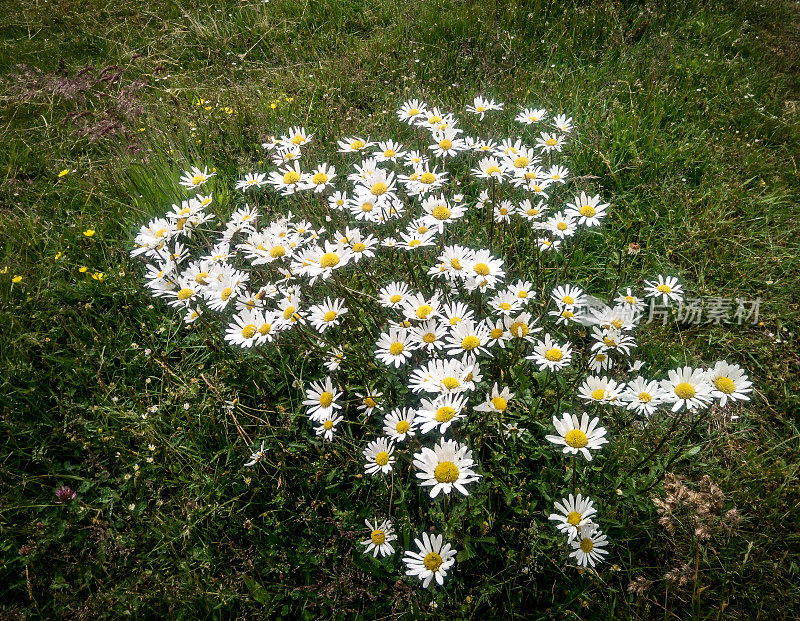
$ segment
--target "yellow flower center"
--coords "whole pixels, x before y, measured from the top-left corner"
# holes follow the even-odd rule
[[[568,226],[565,222],[560,222],[555,226],[561,231],[567,230]]]
[[[661,284],[656,287],[657,291],[661,292],[662,293],[669,293],[673,290],[672,289],[671,287],[665,284]]]
[[[545,353],[545,357],[548,361],[552,361],[556,362],[563,359],[563,353],[560,349],[556,348],[549,348]]]
[[[230,287],[226,287],[221,291],[220,296],[223,301],[227,301],[230,297],[232,294],[232,290]]]
[[[354,150],[359,150],[365,147],[365,142],[361,140],[355,140],[350,144],[350,148]]]
[[[580,547],[583,552],[588,554],[592,550],[594,546],[593,541],[588,538],[583,538],[580,544]]]
[[[443,379],[441,383],[447,390],[452,390],[460,386],[460,382],[456,377],[448,376]]]
[[[416,316],[420,319],[426,319],[430,314],[433,310],[432,305],[424,304],[416,309]]]
[[[562,302],[567,305],[574,305],[575,301],[574,298],[568,295],[564,295],[562,298]]]
[[[491,402],[494,408],[499,411],[505,411],[507,407],[507,402],[503,397],[498,396],[491,399]]]
[[[191,288],[183,288],[179,290],[177,295],[177,299],[182,301],[188,299],[192,297],[194,292]]]
[[[514,166],[517,168],[524,168],[529,165],[529,160],[527,157],[521,156],[517,158],[516,158],[514,162]]]
[[[438,408],[435,414],[435,417],[438,422],[442,423],[450,421],[455,415],[455,409],[449,406],[443,406]]]
[[[331,430],[333,427],[333,421],[331,420],[325,420],[323,424],[323,428],[326,430]]]
[[[482,276],[487,276],[491,272],[489,267],[486,263],[480,262],[475,264],[474,268],[473,268],[476,273]]]
[[[649,393],[645,392],[640,392],[638,396],[639,401],[642,403],[648,403],[652,401],[652,397]]]
[[[323,316],[323,320],[326,322],[330,322],[334,320],[335,320],[338,315],[335,310],[331,310],[326,312]]]
[[[320,259],[320,266],[324,268],[331,268],[336,266],[340,262],[340,258],[337,253],[333,252],[329,252],[322,255]]]
[[[463,339],[461,345],[462,349],[467,350],[471,350],[476,348],[480,346],[480,339],[473,335],[469,335]]]
[[[376,400],[375,398],[371,396],[367,396],[364,401],[365,405],[369,408],[374,408],[377,404]]]
[[[448,139],[443,139],[443,140],[439,142],[439,147],[443,150],[448,150],[452,148],[452,142]]]
[[[390,302],[394,304],[398,303],[402,300],[402,296],[398,294],[393,294],[389,299]]]
[[[565,436],[565,440],[567,444],[571,447],[576,448],[582,448],[588,445],[588,438],[585,432],[579,429],[571,429]]]
[[[476,106],[475,110],[477,111],[475,112],[484,112],[486,111],[486,107],[484,106]]]
[[[449,324],[452,326],[458,325],[457,324],[462,321],[462,318],[458,316],[454,316],[449,319]]]
[[[623,324],[622,320],[617,318],[618,319],[614,319],[610,322],[612,326],[618,330],[621,330]]]
[[[304,143],[305,139],[302,135],[298,134],[291,139],[292,144],[296,145],[300,145]]]
[[[395,157],[396,153],[395,151],[391,149],[388,149],[384,151],[384,157],[389,158]]]
[[[454,258],[452,258],[450,262],[451,267],[456,270],[460,270],[464,268],[463,267],[458,257]]]
[[[272,329],[272,325],[269,323],[264,323],[258,330],[259,333],[263,336],[265,336],[270,333]]]
[[[505,310],[507,310],[506,311],[511,309],[511,304],[506,302],[503,302],[499,304],[500,309]]]
[[[352,250],[359,253],[364,251],[366,249],[366,245],[365,244],[361,242],[357,242],[352,246]]]
[[[430,344],[436,341],[436,335],[431,332],[429,332],[424,335],[422,339],[424,343]]]
[[[443,205],[439,205],[432,210],[433,217],[439,220],[445,220],[449,218],[451,214],[451,211],[447,207]]]
[[[535,172],[527,171],[524,176],[525,180],[529,181],[536,180],[537,176]]]
[[[396,356],[402,353],[405,348],[403,343],[399,342],[395,342],[390,345],[389,350],[389,354]]]
[[[408,111],[408,116],[415,116],[419,114],[420,113],[419,109],[415,108],[413,108]]]
[[[294,171],[290,171],[285,173],[283,177],[282,182],[287,185],[294,184],[300,181],[301,176],[298,172]]]
[[[675,386],[674,391],[677,396],[681,399],[687,400],[693,398],[696,393],[695,387],[691,384],[686,382],[681,382]]]
[[[208,272],[200,272],[195,276],[195,281],[199,284],[203,285],[207,285],[208,283],[206,279],[207,279],[209,275]]]
[[[570,319],[574,317],[574,313],[568,310],[564,310],[561,314],[561,316],[565,318]]]
[[[538,122],[539,118],[536,116],[531,115],[531,116],[527,117],[530,122]]]
[[[426,226],[422,225],[417,228],[417,232],[420,234],[424,234],[428,232],[429,230],[430,229]]]
[[[324,391],[324,392],[320,394],[319,401],[320,405],[324,408],[328,408],[332,405],[334,394],[328,391]]]
[[[192,178],[192,182],[195,186],[196,185],[200,184],[206,181],[206,177],[202,175],[196,175]]]
[[[599,401],[604,399],[606,395],[606,391],[603,389],[595,389],[591,394],[591,398]]]
[[[390,455],[385,451],[381,451],[376,454],[375,460],[376,464],[380,466],[384,466],[388,464]]]
[[[438,554],[434,552],[430,552],[424,557],[423,562],[424,567],[428,570],[435,572],[439,569],[443,562],[442,557]]]
[[[508,213],[508,209],[505,207],[501,207],[500,210],[499,209],[501,215],[507,215]]]
[[[501,173],[501,169],[497,166],[493,165],[486,167],[485,174],[489,176],[493,174],[499,174]]]
[[[550,138],[546,140],[545,143],[548,146],[553,146],[557,145],[558,141],[554,138]]]
[[[596,216],[596,211],[593,207],[589,205],[585,205],[580,208],[579,212],[582,216],[590,218]]]
[[[734,381],[727,377],[721,376],[714,380],[714,384],[717,389],[726,394],[731,394],[736,391],[736,386]]]
[[[568,514],[567,519],[568,524],[573,526],[577,526],[581,523],[582,518],[581,514],[575,511],[573,511]]]
[[[371,188],[371,193],[376,196],[384,195],[388,190],[388,186],[383,182],[379,182],[374,184]]]
[[[443,461],[437,465],[434,471],[434,476],[439,483],[453,483],[458,479],[459,473],[458,467],[452,461]]]
[[[614,338],[607,336],[603,338],[604,345],[605,344],[609,347],[614,347],[616,346],[616,342]]]
[[[370,537],[372,543],[378,546],[383,544],[386,538],[385,533],[381,530],[372,530]],[[379,455],[384,455],[387,453],[380,453]],[[383,463],[378,465],[384,465]],[[387,459],[388,461],[388,454]]]
[[[408,242],[410,243],[408,244],[410,248],[414,248],[418,246],[422,243],[421,240],[417,239],[414,239]]]
[[[368,213],[372,211],[373,207],[374,207],[372,203],[368,202],[364,202],[361,206],[362,213],[363,212]]]
[[[502,337],[504,331],[500,328],[495,328],[491,330],[490,334],[491,338],[496,339],[498,339]]]
[[[515,337],[520,338],[527,336],[529,333],[529,328],[527,324],[521,321],[517,321],[512,324],[509,329],[510,333]]]
[[[433,115],[428,118],[428,123],[432,124],[441,122],[443,118],[437,115]]]
[[[537,215],[539,214],[539,210],[535,208],[530,208],[526,210],[527,215],[532,217]]]
[[[279,245],[272,248],[269,253],[272,258],[279,258],[285,256],[286,252],[285,248]]]
[[[635,297],[631,296],[625,296],[625,302],[630,305],[634,305],[637,301]]]
[[[419,179],[421,183],[428,185],[434,183],[436,180],[434,173],[426,172],[421,175]]]
[[[242,328],[241,333],[242,337],[246,339],[251,339],[255,335],[257,331],[257,327],[253,324],[247,324]]]
[[[312,178],[312,182],[317,185],[325,184],[329,179],[328,175],[322,172],[317,172]]]
[[[409,421],[402,420],[398,422],[396,426],[396,430],[398,434],[404,434],[409,431],[411,425],[407,422]]]
[[[289,306],[284,310],[283,317],[286,321],[287,320],[294,315],[296,308],[293,306]]]

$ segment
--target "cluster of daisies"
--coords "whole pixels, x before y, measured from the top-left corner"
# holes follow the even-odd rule
[[[742,368],[720,361],[711,369],[676,368],[660,381],[638,376],[635,329],[641,322],[648,298],[668,304],[682,299],[683,288],[674,276],[644,282],[639,295],[629,288],[606,304],[573,284],[547,283],[543,269],[515,275],[495,248],[466,245],[466,223],[486,222],[525,240],[542,256],[571,244],[580,232],[598,229],[610,208],[598,195],[567,190],[571,172],[556,161],[573,130],[571,118],[530,107],[518,112],[516,119],[532,137],[495,139],[468,134],[454,115],[416,99],[405,102],[396,113],[401,122],[420,132],[403,142],[351,136],[338,140],[338,161],[320,161],[313,134],[297,126],[263,143],[276,170],[248,173],[236,184],[242,203],[221,223],[209,186],[216,171],[192,167],[178,182],[194,194],[139,229],[131,255],[143,258],[148,289],[183,314],[185,323],[221,316],[226,343],[243,348],[288,346],[314,352],[328,374],[305,385],[303,407],[316,436],[333,442],[357,412],[363,425],[381,415],[362,452],[364,472],[375,479],[398,476],[417,483],[432,499],[467,495],[482,476],[461,426],[470,417],[492,418],[509,438],[526,432],[520,425],[529,409],[502,380],[483,373],[482,361],[502,356],[502,365],[518,364],[541,373],[545,385],[561,372],[586,378],[566,400],[619,408],[649,417],[659,408],[690,411],[747,398],[752,386]],[[578,565],[594,565],[607,553],[592,499],[572,494],[557,503],[552,518],[567,536]],[[609,441],[597,415],[560,413],[552,418],[555,433],[544,438],[567,454],[588,460]],[[424,587],[442,582],[455,563],[456,551],[441,535],[423,533],[403,558],[407,574],[421,580]],[[365,551],[377,557],[393,554],[396,535],[390,518],[369,520]],[[283,195],[292,208],[270,219],[245,201],[262,189]],[[479,121],[504,110],[503,104],[478,96],[465,110]],[[349,390],[371,359],[383,370],[358,392]],[[472,182],[457,193],[452,167],[461,161]],[[380,390],[399,383],[408,396],[399,404]],[[258,464],[265,456],[263,444],[245,465]],[[581,334],[590,329],[588,344]]]

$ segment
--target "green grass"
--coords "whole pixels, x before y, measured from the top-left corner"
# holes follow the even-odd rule
[[[796,618],[800,612],[798,327],[800,92],[796,5],[787,2],[547,3],[375,2],[66,2],[14,3],[0,0],[0,171],[0,296],[0,613],[9,618],[52,617],[407,617]],[[667,423],[629,432],[591,472],[603,490],[603,524],[613,543],[610,561],[597,576],[567,568],[560,541],[546,519],[566,464],[540,442],[477,447],[485,477],[479,493],[443,509],[396,490],[394,505],[415,518],[398,523],[402,541],[425,525],[445,524],[466,552],[446,587],[430,596],[400,578],[398,560],[374,563],[359,552],[363,520],[390,500],[379,487],[355,476],[362,466],[348,458],[361,444],[360,434],[331,449],[310,440],[293,381],[316,378],[317,365],[274,350],[266,358],[236,355],[209,329],[188,330],[143,290],[140,266],[127,258],[135,229],[177,199],[174,179],[189,164],[216,166],[221,180],[213,186],[221,214],[236,200],[230,182],[263,159],[262,140],[290,124],[305,123],[324,144],[351,133],[388,136],[398,102],[419,95],[456,112],[483,90],[513,106],[531,103],[571,113],[579,129],[568,166],[614,205],[606,234],[581,245],[597,288],[614,287],[618,252],[635,240],[644,250],[630,261],[629,279],[674,271],[700,296],[762,298],[761,324],[651,327],[642,338],[643,358],[672,366],[726,359],[748,368],[758,393],[736,423],[683,428],[640,468],[633,468],[669,431]],[[697,547],[688,529],[668,536],[652,504],[667,470],[696,484],[707,473],[744,518],[739,531]],[[270,451],[265,465],[244,472],[242,462],[262,438]],[[688,585],[678,588],[663,577],[686,562],[691,568]],[[64,484],[78,491],[76,503],[56,506],[53,491]],[[641,575],[652,583],[642,596],[627,593],[628,584]],[[104,67],[122,69],[116,80],[98,81]],[[533,421],[532,432],[543,438],[547,416]],[[19,63],[42,71],[25,77]],[[91,64],[85,83],[74,76]],[[262,205],[281,204],[265,192]]]

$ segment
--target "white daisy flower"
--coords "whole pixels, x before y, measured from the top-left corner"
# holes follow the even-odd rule
[[[332,415],[326,415],[326,416],[314,422],[318,423],[315,429],[316,436],[322,436],[324,440],[331,441],[335,432],[337,424],[344,418],[342,416]]]
[[[428,146],[435,156],[443,158],[451,157],[456,155],[461,151],[465,150],[466,146],[461,138],[457,137],[461,130],[449,126],[446,130],[433,132],[432,137],[435,144]]]
[[[592,333],[592,338],[596,341],[592,346],[592,351],[601,351],[605,352],[612,351],[616,351],[626,356],[630,355],[630,349],[637,346],[633,337],[625,334],[614,328],[605,329],[605,328],[594,327]]]
[[[509,339],[523,339],[529,342],[534,342],[533,335],[543,330],[535,325],[537,321],[529,312],[522,312],[515,316],[506,316],[503,318],[504,326]]]
[[[476,481],[482,476],[471,470],[475,463],[472,457],[472,452],[466,445],[462,445],[454,440],[441,439],[432,449],[423,447],[420,453],[415,453],[413,464],[418,471],[417,476],[422,487],[431,486],[430,497],[434,498],[441,492],[449,495],[454,488],[465,496],[469,494],[465,485]]]
[[[406,329],[391,328],[388,333],[382,333],[376,343],[376,358],[386,365],[398,368],[402,365],[410,358],[415,347]]]
[[[569,365],[572,357],[571,352],[571,347],[569,343],[562,345],[555,342],[549,334],[545,334],[544,339],[536,342],[532,354],[525,358],[531,360],[538,366],[540,370],[548,369],[552,371],[560,370]]]
[[[574,550],[570,553],[570,557],[575,558],[579,566],[585,567],[588,565],[595,566],[596,562],[604,560],[604,556],[609,552],[604,548],[608,543],[607,537],[594,525],[588,525],[582,531],[580,535],[572,544]]]
[[[554,124],[557,128],[563,132],[568,133],[572,132],[572,118],[562,114],[555,117]]]
[[[283,195],[286,196],[294,194],[307,186],[308,182],[308,174],[300,170],[299,162],[294,161],[293,166],[289,166],[270,173],[267,182]]]
[[[236,189],[243,190],[245,191],[251,188],[259,188],[266,184],[266,173],[247,173],[244,178],[236,183]]]
[[[317,193],[324,192],[327,188],[331,187],[332,183],[336,176],[335,167],[324,163],[309,173],[305,189],[310,189]]]
[[[409,437],[413,437],[416,433],[417,424],[415,411],[410,408],[395,408],[385,415],[383,429],[385,434],[392,440],[396,442],[402,442]]]
[[[546,223],[547,230],[557,237],[563,239],[574,235],[577,229],[577,224],[573,216],[562,212],[558,212],[548,219]]]
[[[394,451],[394,445],[392,441],[384,437],[381,437],[369,443],[363,453],[366,460],[365,468],[365,472],[374,476],[379,473],[388,474],[392,469],[396,459],[393,455]]]
[[[412,99],[403,103],[397,113],[399,120],[411,124],[417,123],[419,119],[427,115],[427,106],[423,101],[416,99]]]
[[[266,455],[265,444],[263,440],[261,442],[260,448],[252,453],[250,457],[248,462],[244,464],[245,467],[249,467],[254,465],[264,459]]]
[[[320,304],[312,306],[308,310],[308,316],[309,320],[314,327],[318,329],[320,333],[324,333],[327,329],[341,324],[341,317],[348,312],[343,299],[332,299],[328,297]]]
[[[383,392],[375,391],[365,393],[355,392],[355,396],[359,399],[358,410],[364,413],[366,417],[369,417],[376,408],[380,409],[380,404],[383,397]]]
[[[636,378],[628,383],[624,392],[620,395],[620,399],[625,405],[627,410],[633,410],[648,417],[654,414],[657,408],[664,401],[664,394],[657,380],[648,380],[641,376],[637,376]]]
[[[476,96],[474,99],[472,104],[466,106],[466,110],[474,114],[478,115],[481,120],[483,120],[485,113],[491,111],[498,111],[503,109],[504,104],[496,102],[492,99],[488,99],[481,96]]]
[[[532,282],[528,281],[518,280],[508,285],[508,291],[524,303],[534,300],[536,296]]]
[[[392,522],[387,519],[379,523],[376,519],[374,523],[367,520],[364,521],[370,532],[369,540],[361,541],[361,545],[367,546],[365,550],[365,554],[373,553],[374,557],[383,556],[387,556],[394,553],[394,547],[390,544],[397,539]]]
[[[547,212],[548,208],[544,202],[540,202],[535,205],[530,201],[532,200],[525,198],[527,199],[522,200],[517,207],[516,213],[527,221],[531,222],[538,223],[546,212]]]
[[[668,379],[662,380],[661,385],[665,402],[673,404],[672,411],[677,413],[682,407],[689,411],[707,407],[713,399],[712,394],[712,385],[708,380],[706,371],[702,369],[694,369],[688,366],[682,368],[668,371]]]
[[[423,399],[417,412],[417,419],[422,433],[427,433],[437,427],[440,434],[444,435],[450,425],[466,416],[463,412],[467,400],[466,396],[452,393],[442,395],[433,400]]]
[[[542,150],[542,152],[549,152],[554,150],[560,152],[566,140],[564,136],[545,132],[542,132],[540,136],[536,140],[536,146]]]
[[[560,183],[564,184],[569,174],[569,170],[568,169],[558,165],[553,165],[546,173],[546,177],[553,182]]]
[[[245,348],[248,348],[259,342],[259,334],[258,329],[261,324],[261,313],[257,310],[245,310],[233,316],[232,320],[227,329],[224,337],[226,342]]]
[[[439,315],[440,303],[438,294],[434,294],[434,296],[428,299],[422,294],[410,294],[403,303],[403,312],[408,319],[416,321],[423,321],[437,317]]]
[[[376,150],[372,155],[380,162],[392,162],[399,161],[404,158],[407,153],[403,145],[392,140],[385,141],[379,141],[377,145]]]
[[[402,282],[391,282],[380,289],[378,293],[378,300],[381,305],[387,308],[394,308],[401,309],[403,305],[410,295],[410,290],[408,285]]]
[[[742,368],[736,364],[730,364],[724,361],[718,361],[707,373],[707,379],[712,385],[712,396],[720,400],[720,406],[725,407],[728,401],[735,401],[739,400],[750,401],[748,394],[752,391],[752,384]]]
[[[555,444],[564,446],[563,454],[576,454],[581,453],[587,461],[592,461],[590,450],[598,450],[609,441],[605,438],[606,428],[597,426],[600,421],[597,417],[590,419],[589,415],[584,413],[579,421],[577,415],[565,413],[560,421],[555,415],[552,422],[559,435],[547,435],[546,439]]]
[[[431,319],[419,324],[409,327],[409,334],[417,349],[421,349],[432,352],[443,349],[445,343],[445,338],[448,333],[448,329],[440,322],[435,319]]]
[[[202,185],[217,173],[213,172],[208,172],[208,170],[205,166],[202,171],[198,167],[193,166],[190,171],[184,172],[179,181],[180,185],[189,189],[194,189]]]
[[[663,305],[669,305],[670,301],[681,302],[683,298],[683,290],[676,277],[659,275],[656,281],[645,281],[645,292],[647,297],[651,297],[657,299],[661,297]]]
[[[483,322],[476,323],[470,320],[465,320],[460,322],[452,328],[446,342],[447,354],[451,356],[459,356],[465,354],[477,355],[483,353],[487,353],[488,337],[488,331]]]
[[[587,376],[578,389],[578,396],[582,399],[599,404],[614,403],[625,389],[625,385],[617,382],[605,376],[600,377],[594,376]]]
[[[434,578],[439,585],[443,585],[447,572],[455,563],[456,551],[449,543],[442,545],[443,540],[442,535],[434,535],[430,536],[424,532],[421,539],[414,539],[419,552],[411,550],[406,551],[403,560],[406,566],[406,575],[419,577],[423,584],[423,588],[428,588]]]
[[[571,494],[566,498],[562,498],[561,502],[555,501],[555,507],[558,513],[552,513],[547,519],[557,521],[556,528],[567,535],[569,543],[576,539],[584,528],[592,523],[592,518],[597,512],[590,498],[583,498],[580,493],[576,497]]]
[[[305,389],[306,397],[302,404],[307,407],[307,414],[312,421],[320,421],[329,417],[334,414],[335,410],[340,409],[342,406],[335,401],[343,394],[335,389],[330,377],[326,377],[324,381],[314,381]]]
[[[411,372],[408,383],[413,392],[443,393],[460,392],[474,389],[475,383],[481,381],[480,368],[474,361],[468,360],[447,359],[445,360],[431,360]]]
[[[515,118],[515,121],[528,125],[540,122],[545,119],[547,115],[547,111],[544,109],[526,108],[519,113]]]
[[[503,413],[507,410],[509,401],[515,396],[508,387],[503,387],[502,391],[498,389],[498,385],[495,381],[492,391],[487,396],[485,401],[479,405],[472,408],[476,411],[486,412]]]
[[[613,367],[614,365],[613,359],[605,353],[600,351],[593,354],[589,359],[589,367],[592,372],[597,372],[607,370]]]
[[[634,313],[638,313],[644,310],[646,303],[641,299],[633,294],[631,288],[627,288],[625,293],[620,295],[614,299],[615,302]]]
[[[605,217],[608,204],[601,204],[599,195],[590,198],[585,192],[581,192],[579,196],[574,198],[573,203],[567,203],[566,214],[572,216],[581,224],[589,227],[598,226],[602,218]]]
[[[484,157],[479,162],[478,166],[472,169],[472,173],[476,178],[493,179],[501,181],[505,178],[506,174],[500,161],[494,157]]]
[[[366,148],[375,144],[366,139],[358,137],[347,137],[337,142],[339,148],[338,151],[342,153],[357,153],[361,152]]]

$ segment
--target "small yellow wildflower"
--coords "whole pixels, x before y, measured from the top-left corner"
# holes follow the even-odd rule
[[[14,277],[13,275],[12,281],[13,283],[17,283],[21,282],[23,277],[20,275],[15,275]]]
[[[64,252],[60,251],[55,255],[54,260],[59,260],[63,254],[63,253]]]
[[[104,273],[102,272],[95,272],[91,274],[91,277],[95,280],[99,281],[103,281],[104,279]]]
[[[72,171],[69,169],[64,169],[60,171],[58,175],[59,178],[63,177],[70,173]]]
[[[274,110],[275,109],[277,108],[277,104],[276,102],[272,102],[270,105],[270,108]]]
[[[94,236],[96,231],[93,229],[88,229],[82,232],[85,237],[92,237]]]
[[[84,273],[88,271],[88,269],[86,266],[82,266],[78,268],[78,270],[80,273]]]

